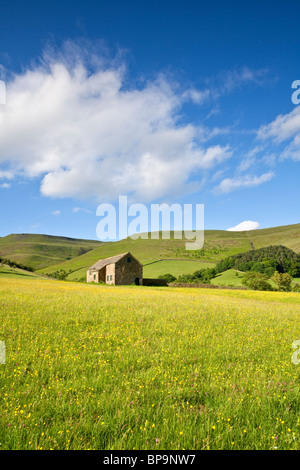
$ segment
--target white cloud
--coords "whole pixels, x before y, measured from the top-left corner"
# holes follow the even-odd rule
[[[245,66],[223,73],[223,84],[222,88],[223,92],[230,92],[236,88],[239,88],[249,83],[253,83],[260,86],[270,82],[269,76],[268,78],[269,73],[268,69],[251,69],[246,66]]]
[[[226,231],[248,231],[255,230],[259,229],[260,225],[258,222],[254,221],[244,221],[234,227],[226,229],[228,230]]]
[[[247,175],[231,178],[224,179],[218,186],[214,188],[214,193],[219,194],[228,193],[237,189],[246,188],[257,186],[266,182],[270,181],[276,174],[272,171],[264,174],[260,176]]]
[[[89,214],[91,213],[91,211],[87,209],[79,207],[74,207],[72,210],[73,213],[77,213],[82,212]]]
[[[105,63],[93,55],[93,72],[84,51],[69,45],[68,56],[47,54],[41,64],[14,76],[13,80],[7,84],[7,103],[5,109],[0,111],[0,164],[9,165],[9,171],[15,175],[41,178],[41,193],[49,197],[66,197],[84,199],[110,200],[126,193],[144,202],[197,189],[197,185],[190,185],[189,179],[198,175],[201,180],[201,173],[216,166],[232,156],[229,146],[214,146],[204,145],[202,128],[194,125],[179,123],[181,107],[187,98],[200,102],[206,98],[207,93],[191,89],[185,95],[162,76],[139,87],[127,88],[125,64]]]
[[[52,215],[57,216],[58,216],[62,213],[61,212],[60,210],[54,210],[56,211],[52,211]]]
[[[281,160],[289,158],[295,161],[300,161],[300,106],[297,106],[293,111],[287,114],[278,116],[274,121],[267,125],[260,128],[258,132],[258,138],[262,140],[270,139],[277,144],[288,141],[285,147],[281,152],[280,157]]]
[[[29,233],[33,233],[37,231],[36,230],[40,228],[43,225],[39,222],[38,222],[34,224],[32,224],[29,228]]]
[[[0,186],[2,189],[7,189],[11,187],[11,184],[7,183],[1,183]]]
[[[1,171],[0,169],[0,179],[13,179],[14,175],[13,172],[9,171]]]
[[[256,163],[257,158],[257,154],[258,154],[264,150],[264,147],[262,146],[255,146],[254,148],[250,150],[242,160],[238,168],[238,170],[242,172],[247,170]]]
[[[189,100],[195,103],[196,104],[202,104],[210,98],[211,98],[211,90],[207,89],[202,91],[203,90],[198,90],[194,88],[190,88],[183,93],[182,96],[183,99],[189,101]]]
[[[199,90],[193,87],[189,88],[182,93],[182,98],[193,102],[196,104],[202,104],[209,100],[216,100],[224,95],[232,92],[237,89],[252,83],[259,86],[263,85],[270,82],[268,69],[251,69],[245,66],[231,70],[222,71],[216,78],[207,80],[207,86],[204,90]],[[209,114],[207,118],[220,111],[218,107],[215,107]]]
[[[258,138],[264,140],[270,138],[276,142],[282,142],[293,137],[298,135],[300,131],[300,106],[297,106],[293,111],[285,115],[279,115],[274,121],[267,125],[261,126],[258,132]]]

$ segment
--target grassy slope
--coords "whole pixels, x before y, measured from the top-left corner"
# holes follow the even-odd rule
[[[238,287],[243,286],[242,281],[243,277],[243,273],[231,269],[229,270],[224,272],[216,276],[217,277],[211,280],[211,284],[215,285],[224,286],[233,286]]]
[[[217,262],[221,259],[237,253],[248,251],[253,245],[257,248],[265,246],[282,244],[300,253],[300,224],[287,226],[248,232],[234,232],[211,230],[205,232],[205,242],[204,249],[200,251],[185,251],[185,240],[163,240],[143,239],[133,240],[129,238],[118,242],[110,243],[105,243],[88,253],[63,263],[54,265],[40,272],[50,273],[60,269],[71,272],[69,279],[79,278],[85,275],[87,269],[98,260],[121,253],[129,251],[146,265],[144,275],[150,277],[154,277],[168,272],[175,275],[182,273],[192,273],[197,269],[204,268]],[[167,261],[150,265],[150,262],[163,259]],[[199,262],[196,266],[195,259]]]
[[[42,276],[28,271],[17,268],[13,268],[9,266],[2,264],[0,264],[0,278],[5,277],[17,279],[19,278],[38,279],[42,279]]]
[[[264,229],[253,231],[248,232],[249,239],[253,242],[255,248],[260,248],[265,246],[276,245],[283,245],[289,248],[298,253],[300,252],[300,223],[295,225],[283,226],[279,227]]]
[[[93,249],[102,243],[98,241],[74,239],[70,238],[44,235],[20,234],[13,234],[0,239],[0,256],[17,262],[36,269],[44,268],[52,264],[57,264],[65,261],[70,258],[76,257],[85,252]]]

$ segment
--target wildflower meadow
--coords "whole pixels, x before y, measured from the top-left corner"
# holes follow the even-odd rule
[[[173,288],[115,287],[46,280],[0,278],[0,340],[6,344],[6,362],[0,365],[0,449],[99,449],[103,450],[178,449],[300,449],[300,366],[292,362],[293,342],[300,339],[300,297],[298,293],[257,292],[232,290]]]

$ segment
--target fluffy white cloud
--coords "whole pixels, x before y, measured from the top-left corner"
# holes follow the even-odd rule
[[[207,98],[208,91],[202,93],[192,89],[183,93],[162,77],[138,87],[128,88],[126,80],[126,71],[123,64],[103,65],[103,61],[93,59],[93,69],[88,65],[81,50],[76,49],[76,54],[53,56],[48,54],[41,64],[15,76],[7,86],[7,103],[0,115],[0,163],[9,167],[9,173],[42,178],[41,191],[45,196],[56,197],[94,198],[98,200],[111,200],[123,194],[128,194],[144,202],[197,189],[197,185],[189,183],[190,177],[212,168],[231,157],[230,147],[204,145],[203,130],[197,126],[179,123],[180,109],[187,98],[200,103]]]
[[[228,193],[237,189],[246,188],[257,186],[266,182],[270,181],[276,174],[272,171],[265,173],[260,176],[246,175],[240,176],[233,178],[227,178],[222,180],[220,184],[216,187],[214,189],[215,194],[219,194]]]
[[[57,216],[58,216],[62,213],[61,212],[60,210],[54,210],[53,212],[52,210],[52,215]]]
[[[255,230],[259,229],[260,225],[258,222],[254,221],[244,221],[234,227],[227,229],[227,231],[248,231]]]
[[[293,137],[300,133],[300,105],[291,112],[285,115],[279,115],[274,121],[267,125],[260,128],[258,132],[258,137],[263,140],[270,138],[277,142],[281,142]]]

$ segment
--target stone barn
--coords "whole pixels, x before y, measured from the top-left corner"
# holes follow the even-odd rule
[[[100,260],[88,269],[87,274],[87,282],[92,282],[96,283],[103,282],[107,284],[120,285],[143,285],[143,265],[129,252],[115,256],[101,260]]]

